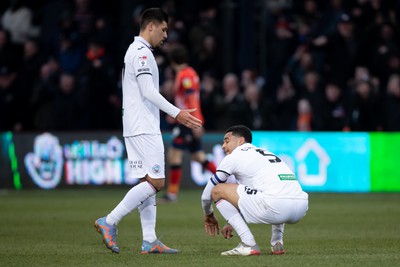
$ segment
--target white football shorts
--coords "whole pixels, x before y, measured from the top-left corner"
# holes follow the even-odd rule
[[[130,167],[130,178],[142,178],[146,176],[146,173],[150,178],[157,179],[161,179],[165,178],[165,161],[164,146],[162,138],[162,135],[151,135],[143,134],[124,138],[127,151],[127,154]]]
[[[305,216],[308,209],[308,199],[288,198],[274,198],[261,192],[253,190],[243,185],[238,185],[237,191],[239,198],[238,204],[240,211],[247,223],[260,224],[276,224],[287,223],[291,224],[299,221]]]

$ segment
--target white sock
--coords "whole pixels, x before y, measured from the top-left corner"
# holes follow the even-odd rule
[[[157,196],[153,195],[143,202],[143,204],[138,207],[138,211],[139,211],[142,229],[143,236],[143,240],[147,241],[151,243],[152,243],[157,240],[156,231],[155,233],[156,221],[156,197]]]
[[[150,197],[156,194],[156,191],[152,185],[146,181],[141,183],[140,183],[130,189],[123,199],[106,218],[106,223],[113,225],[117,225],[121,220],[125,216],[135,209],[143,203]]]
[[[225,200],[219,200],[216,204],[216,206],[222,215],[234,229],[236,231],[240,238],[243,243],[249,246],[253,246],[257,244],[248,226],[244,220],[240,213],[232,204]]]
[[[284,228],[284,224],[280,224],[276,225],[272,225],[272,233],[271,242],[271,246],[273,246],[278,242],[280,242],[283,246],[283,238]]]

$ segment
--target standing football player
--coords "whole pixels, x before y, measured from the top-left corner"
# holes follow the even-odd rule
[[[216,166],[212,161],[208,161],[202,147],[201,138],[204,133],[204,127],[194,129],[190,129],[182,125],[177,123],[172,130],[173,139],[172,144],[168,151],[169,173],[168,185],[166,194],[162,199],[163,202],[173,202],[177,200],[182,177],[182,163],[185,150],[189,150],[191,156],[191,160],[198,162],[206,169],[213,173],[216,171]],[[189,55],[187,49],[183,46],[177,45],[171,49],[169,55],[170,63],[175,72],[175,105],[181,109],[196,109],[193,115],[204,122],[203,116],[201,111],[200,96],[200,80],[198,74],[192,67],[188,65]]]
[[[137,207],[140,215],[143,235],[143,240],[141,254],[156,253],[177,253],[178,250],[170,248],[158,240],[155,232],[156,218],[156,201],[155,194],[162,189],[165,183],[165,172],[164,149],[160,126],[160,110],[165,112],[187,127],[194,128],[201,128],[201,121],[190,114],[194,110],[182,110],[169,103],[159,92],[159,73],[153,50],[163,44],[167,37],[168,23],[168,16],[164,11],[158,8],[149,8],[142,13],[139,36],[135,37],[134,41],[129,47],[125,55],[122,81],[123,93],[123,132],[130,168],[130,175],[135,178],[141,178],[140,183],[130,189],[120,203],[106,216],[96,220],[95,226],[101,235],[106,246],[114,253],[119,253],[119,248],[116,242],[117,232],[117,226],[121,219]]]
[[[225,133],[222,147],[226,155],[217,168],[217,172],[211,177],[204,190],[201,198],[204,215],[205,230],[211,237],[219,233],[219,227],[218,222],[213,212],[212,201],[215,201],[217,208],[227,222],[221,232],[226,239],[232,237],[232,231],[235,230],[241,240],[237,247],[220,254],[224,256],[237,255],[243,256],[254,255],[260,255],[260,248],[246,223],[272,224],[272,236],[270,242],[272,254],[284,254],[283,241],[284,227],[285,223],[293,224],[302,219],[308,210],[308,194],[304,192],[292,171],[281,159],[266,149],[257,147],[252,144],[252,133],[246,126],[238,125],[227,129]],[[225,183],[230,175],[235,175],[237,183]]]

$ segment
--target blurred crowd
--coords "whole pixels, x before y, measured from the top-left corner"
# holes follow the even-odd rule
[[[39,0],[35,1],[11,0],[0,3],[0,131],[112,130],[121,129],[121,72],[124,53],[139,31],[140,14],[147,7],[160,6],[170,15],[168,41],[155,54],[160,70],[160,91],[169,101],[174,102],[174,73],[168,62],[168,53],[175,44],[185,45],[190,51],[190,65],[198,71],[201,81],[201,99],[206,131],[221,131],[234,124],[245,124],[253,130],[300,131],[400,131],[400,45],[399,41],[400,1],[380,0],[295,0],[246,1],[242,0],[206,1],[182,1],[178,0],[154,1]],[[234,22],[244,5],[253,5],[254,14],[247,14],[247,20],[251,19],[257,34],[253,40],[248,40],[248,47],[237,49],[238,44],[225,45],[226,22],[222,18],[228,3],[234,6]],[[240,58],[239,51],[255,53],[257,61],[249,67],[237,67],[240,63],[227,69],[222,56],[227,49],[235,49],[235,57]],[[162,129],[166,131],[171,129],[167,119],[162,119]]]

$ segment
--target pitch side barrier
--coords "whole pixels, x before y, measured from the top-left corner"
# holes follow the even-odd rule
[[[90,186],[130,186],[138,183],[138,179],[129,177],[129,166],[139,163],[127,161],[125,146],[120,132],[66,132],[20,133],[0,132],[0,190],[4,188],[22,190],[32,188],[51,189]],[[400,170],[397,166],[397,151],[400,146],[400,133],[330,132],[268,132],[260,131],[253,134],[254,145],[265,147],[289,164],[306,192],[400,192]],[[188,153],[183,162],[182,188],[202,188],[211,176],[210,172],[203,170],[199,163],[191,162]],[[224,133],[213,133],[203,136],[203,145],[209,159],[218,164],[224,156],[221,146]],[[163,136],[166,152],[171,142],[171,135],[165,132]]]

